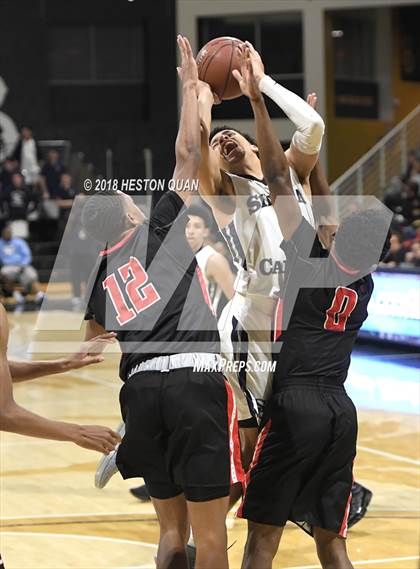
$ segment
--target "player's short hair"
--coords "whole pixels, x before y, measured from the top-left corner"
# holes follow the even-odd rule
[[[231,130],[239,134],[245,138],[250,144],[257,146],[256,140],[250,135],[236,128],[233,128],[229,126],[225,125],[221,126],[219,126],[212,129],[209,136],[209,142],[212,142],[211,141],[215,135],[222,131],[227,130]]]
[[[202,219],[206,228],[211,229],[212,225],[211,217],[205,208],[201,206],[197,205],[192,205],[187,209],[187,214],[190,216],[196,216]]]
[[[355,269],[363,270],[367,270],[385,257],[389,250],[390,244],[390,232],[389,230],[390,220],[385,211],[375,208],[371,208],[363,211],[355,212],[343,219],[338,228],[334,241],[336,251],[340,260],[348,266]]]
[[[101,193],[88,197],[82,211],[81,216],[82,225],[88,234],[101,243],[111,243],[117,242],[123,232],[127,229],[124,215],[125,211],[124,207],[123,196],[114,192],[101,192]]]

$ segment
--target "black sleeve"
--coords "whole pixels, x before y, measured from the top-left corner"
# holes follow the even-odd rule
[[[150,219],[150,226],[155,230],[159,230],[159,233],[167,233],[175,221],[176,221],[182,217],[186,219],[186,216],[181,213],[184,207],[184,202],[175,191],[167,191],[161,198],[153,210]]]
[[[303,258],[307,258],[311,256],[311,251],[316,248],[316,231],[303,216],[301,222],[289,240],[283,241],[282,246],[287,258],[288,255],[295,255],[296,253]]]
[[[101,266],[104,261],[106,264],[106,259],[99,258],[96,262],[89,276],[86,286],[85,297],[85,301],[87,301],[87,304],[85,312],[84,320],[94,320],[102,325],[101,320],[100,314],[97,314],[95,308],[96,303],[95,301],[95,297],[98,293],[97,288],[98,277],[100,276]]]
[[[85,296],[85,300],[88,298],[87,306],[85,311],[84,320],[96,320],[95,315],[95,311],[94,309],[92,300],[94,295],[94,288],[92,288],[92,284],[90,282],[92,277],[90,277],[86,289],[87,292],[90,291],[89,297]]]
[[[88,305],[85,312],[84,319],[85,320],[94,320],[95,318],[95,316],[92,308],[88,303]]]
[[[284,241],[281,246],[286,255],[286,269],[288,285],[298,289],[303,286],[313,288],[334,288],[337,286],[347,286],[354,279],[341,270],[333,256],[325,249],[318,242],[316,233],[313,227],[303,218],[302,222],[288,241]]]

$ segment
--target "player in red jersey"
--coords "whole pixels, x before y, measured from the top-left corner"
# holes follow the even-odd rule
[[[248,535],[242,569],[271,569],[286,520],[292,520],[314,536],[320,561],[324,569],[348,569],[352,567],[347,555],[345,541],[351,496],[353,462],[356,452],[357,420],[355,407],[343,388],[350,362],[350,355],[359,329],[367,316],[367,307],[373,288],[371,273],[375,265],[386,252],[388,231],[391,219],[390,212],[380,208],[357,212],[341,221],[337,229],[331,228],[330,251],[322,249],[314,230],[302,216],[294,198],[287,161],[274,131],[254,73],[249,49],[245,49],[241,74],[235,73],[244,93],[249,97],[255,116],[258,147],[265,178],[268,184],[284,240],[282,247],[286,255],[286,271],[283,291],[283,332],[280,338],[282,345],[276,356],[273,389],[247,480],[245,494],[239,515],[248,519]]]
[[[188,40],[179,36],[178,43],[182,58],[182,108],[176,147],[176,164],[173,177],[175,190],[164,193],[148,221],[127,194],[95,195],[86,203],[82,216],[86,231],[109,246],[102,252],[92,278],[87,314],[89,335],[106,330],[115,331],[123,353],[120,365],[120,376],[124,383],[119,397],[125,426],[125,435],[116,455],[116,464],[124,478],[143,477],[152,499],[160,523],[160,537],[157,561],[157,568],[188,568],[185,547],[190,522],[197,547],[197,569],[228,569],[226,527],[225,522],[230,486],[243,478],[233,392],[220,371],[220,345],[217,325],[197,262],[186,238],[187,208],[194,194],[192,181],[198,177],[200,130],[197,93],[198,73]],[[197,371],[193,368],[207,368],[212,371]]]

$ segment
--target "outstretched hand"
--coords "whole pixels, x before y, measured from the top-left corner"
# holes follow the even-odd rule
[[[251,60],[254,74],[258,82],[264,77],[265,71],[263,62],[259,53],[249,41],[245,41],[245,45],[249,50],[249,56]]]
[[[184,86],[190,83],[197,87],[198,81],[198,71],[196,61],[193,55],[191,46],[188,40],[185,36],[178,35],[177,42],[179,50],[181,57],[181,66],[176,68],[183,85]]]
[[[113,332],[108,332],[97,336],[88,341],[82,343],[78,351],[67,359],[67,368],[72,370],[81,368],[85,366],[102,362],[104,359],[101,354],[107,345],[115,343],[116,334]]]
[[[251,57],[251,51],[249,46],[246,45],[241,48],[242,54],[241,67],[241,71],[235,70],[232,71],[233,75],[238,82],[242,93],[249,98],[251,102],[256,102],[262,99],[262,95],[258,85],[259,81],[257,79],[254,68],[256,64],[253,61]]]
[[[94,425],[78,425],[76,429],[76,433],[73,440],[79,446],[90,450],[94,450],[102,453],[107,454],[114,450],[117,444],[121,442],[121,437],[119,434],[107,427]]]

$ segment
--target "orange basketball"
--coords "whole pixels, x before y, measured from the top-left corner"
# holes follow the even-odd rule
[[[227,100],[237,98],[242,94],[238,83],[231,73],[235,69],[240,70],[241,62],[241,57],[240,46],[244,45],[241,40],[231,37],[220,37],[212,40],[202,47],[196,58],[198,67],[199,79],[208,83],[221,100]]]

